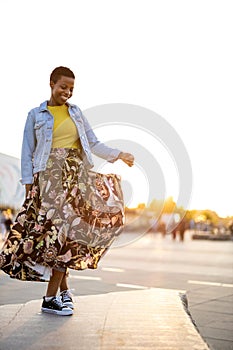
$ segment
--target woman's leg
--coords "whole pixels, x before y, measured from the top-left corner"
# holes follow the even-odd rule
[[[74,305],[72,295],[70,289],[69,291],[68,282],[68,275],[67,271],[64,275],[60,285],[60,293],[61,299],[64,305],[65,305],[71,308],[72,309],[74,309]]]
[[[70,310],[72,309],[66,305],[56,296],[62,280],[64,276],[65,272],[53,269],[52,271],[52,275],[48,284],[46,296],[44,298],[43,296],[43,301],[41,309],[43,313],[44,312],[51,313],[63,316],[72,315],[74,310]]]
[[[48,284],[46,295],[46,297],[49,297],[56,296],[59,288],[64,277],[66,273],[58,270],[53,269],[52,271],[52,275]]]
[[[68,278],[67,273],[64,273],[63,277],[60,284],[60,292],[64,291],[69,289],[68,284]]]

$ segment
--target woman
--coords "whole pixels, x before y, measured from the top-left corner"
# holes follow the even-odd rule
[[[51,95],[50,100],[43,103],[29,112],[25,126],[23,139],[21,161],[22,182],[26,190],[26,199],[6,241],[0,256],[0,267],[13,278],[30,281],[48,281],[47,291],[42,303],[42,311],[59,315],[72,315],[74,306],[67,279],[67,268],[82,270],[88,268],[96,268],[99,260],[110,246],[116,236],[121,232],[124,217],[123,206],[123,200],[119,177],[113,174],[103,175],[89,170],[93,165],[91,153],[103,158],[110,162],[114,162],[118,159],[122,160],[129,166],[133,166],[134,156],[109,147],[98,141],[87,120],[77,106],[67,102],[73,92],[75,77],[72,71],[65,67],[57,67],[52,72],[50,78]]]

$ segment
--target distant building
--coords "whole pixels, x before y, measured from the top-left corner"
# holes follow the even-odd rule
[[[20,182],[21,173],[20,168],[20,160],[14,157],[9,156],[5,154],[0,153],[0,208],[11,208],[16,210],[20,208],[23,202],[24,196],[24,186]]]

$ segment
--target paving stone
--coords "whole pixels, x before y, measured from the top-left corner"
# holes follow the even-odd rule
[[[220,339],[229,341],[233,342],[233,333],[231,328],[231,330],[227,329],[223,329],[212,327],[208,327],[204,326],[206,327],[199,327],[199,329],[202,335],[206,338]]]
[[[192,307],[193,310],[201,310],[210,311],[228,314],[232,315],[233,313],[233,304],[230,302],[223,301],[217,300],[212,300],[214,301],[204,302],[204,303],[193,306]]]
[[[222,340],[218,339],[218,340],[211,338],[207,338],[206,340],[211,350],[233,350],[233,346],[232,342],[224,340]]]

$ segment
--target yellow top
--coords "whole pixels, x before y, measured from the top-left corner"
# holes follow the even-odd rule
[[[70,116],[68,110],[68,106],[64,104],[65,105],[57,106],[48,106],[49,111],[50,111],[54,118],[53,137],[52,148],[81,148],[80,140],[79,137],[77,129],[74,122],[73,121]]]

